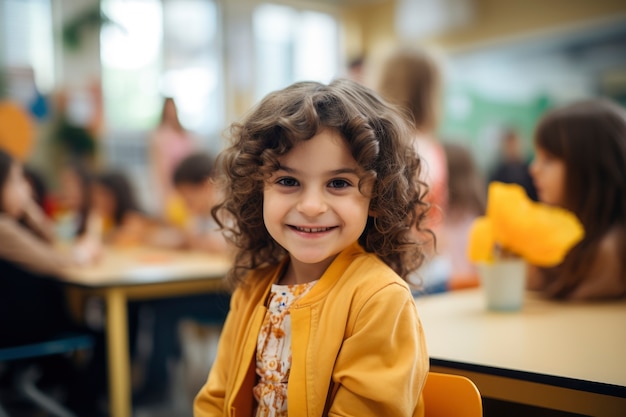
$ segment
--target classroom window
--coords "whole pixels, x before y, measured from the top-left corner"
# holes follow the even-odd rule
[[[157,87],[162,68],[162,9],[160,1],[154,0],[103,0],[101,4],[102,12],[115,22],[103,26],[101,33],[101,57],[104,104],[107,125],[110,129],[128,131],[152,129],[158,120],[161,100],[159,91]]]
[[[220,70],[218,11],[215,2],[202,0],[102,0],[102,10],[114,23],[103,26],[101,37],[101,52],[105,108],[108,128],[124,131],[148,131],[154,128],[159,120],[164,96],[171,96],[176,100],[181,121],[185,127],[201,135],[211,134],[220,129],[223,117],[221,109],[222,92],[218,81],[221,77]]]
[[[0,5],[0,62],[7,78],[5,82],[8,96],[26,104],[33,98],[33,90],[35,86],[40,93],[49,93],[54,88],[54,59],[52,38],[51,5],[50,0],[1,0]]]
[[[262,4],[255,9],[253,16],[253,30],[255,42],[256,64],[256,98],[260,99],[269,92],[286,86],[297,81],[316,81],[328,83],[337,75],[339,68],[339,29],[337,19],[330,14],[309,10],[300,10],[286,6],[271,4]]]

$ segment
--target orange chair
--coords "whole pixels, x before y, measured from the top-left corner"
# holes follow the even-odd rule
[[[429,372],[423,391],[425,411],[425,417],[482,417],[482,401],[480,393],[474,383],[469,379],[463,376],[433,372]]]

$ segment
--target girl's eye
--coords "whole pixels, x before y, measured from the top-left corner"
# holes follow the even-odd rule
[[[350,187],[351,185],[348,181],[341,179],[333,179],[335,180],[331,180],[329,184],[329,187],[334,188],[343,188]]]
[[[297,180],[293,178],[289,177],[282,177],[284,178],[279,178],[276,182],[277,184],[288,187],[291,187],[299,185]]]

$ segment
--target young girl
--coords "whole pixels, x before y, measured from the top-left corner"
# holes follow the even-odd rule
[[[329,415],[398,416],[423,415],[421,392],[429,368],[423,332],[409,286],[402,280],[422,262],[422,247],[411,239],[412,228],[420,229],[428,206],[423,200],[427,188],[417,180],[421,164],[411,144],[411,131],[403,118],[368,89],[350,80],[339,80],[327,85],[304,81],[266,96],[242,123],[232,125],[232,144],[219,157],[225,180],[225,200],[213,210],[217,221],[229,213],[233,225],[225,230],[238,249],[229,278],[237,286],[220,340],[217,357],[207,382],[196,397],[194,416],[324,416]]]
[[[540,290],[551,297],[581,300],[626,297],[626,112],[616,104],[603,100],[590,100],[576,103],[548,113],[539,124],[535,136],[536,157],[531,166],[531,173],[538,191],[539,198],[542,202],[568,209],[577,215],[585,228],[585,238],[569,252],[562,264],[554,268],[534,268],[530,270],[529,287]]]

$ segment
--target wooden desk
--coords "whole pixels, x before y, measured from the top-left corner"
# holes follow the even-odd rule
[[[522,312],[509,313],[490,312],[485,309],[482,289],[478,288],[416,298],[418,310],[424,327],[433,370],[465,375],[474,380],[482,395],[486,397],[594,416],[626,416],[626,301],[595,303],[566,303],[546,301],[528,292]]]
[[[225,289],[222,279],[231,265],[230,260],[201,253],[190,253],[141,248],[107,249],[102,260],[96,265],[85,268],[68,268],[60,279],[65,283],[78,287],[90,294],[102,296],[106,304],[106,331],[109,366],[109,388],[111,417],[130,417],[132,413],[130,374],[130,357],[128,335],[127,304],[130,299],[146,299],[212,292]]]

